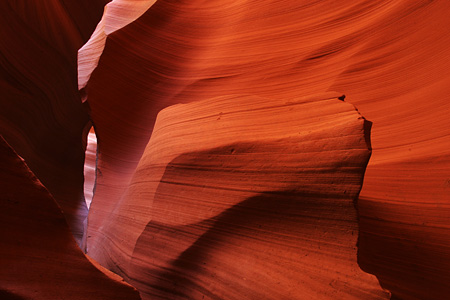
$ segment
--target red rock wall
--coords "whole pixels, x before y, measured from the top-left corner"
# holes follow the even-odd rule
[[[378,276],[383,285],[396,293],[400,299],[444,299],[450,297],[450,187],[448,182],[450,166],[450,129],[448,97],[450,86],[450,63],[446,53],[450,47],[448,11],[450,7],[447,1],[423,1],[413,2],[405,1],[399,8],[386,18],[379,31],[373,33],[372,39],[366,43],[366,47],[353,57],[352,62],[333,84],[332,89],[344,91],[365,117],[374,122],[372,134],[373,154],[367,170],[359,202],[361,217],[360,262],[364,269]]]
[[[284,101],[241,95],[224,97],[171,107],[160,112],[151,138],[120,207],[113,212],[123,219],[104,226],[124,237],[126,242],[133,242],[133,235],[125,230],[131,227],[125,215],[136,223],[146,217],[147,224],[135,243],[128,271],[126,262],[122,270],[129,274],[130,282],[140,290],[144,299],[304,299],[388,299],[388,294],[381,289],[375,277],[360,271],[356,261],[356,248],[358,229],[355,202],[369,155],[367,143],[370,125],[348,104],[338,100],[339,94],[332,93]],[[149,208],[145,216],[135,213],[130,216],[131,208],[147,203]],[[118,251],[111,247],[110,257],[118,257]],[[123,261],[117,260],[113,263],[121,269]]]
[[[82,136],[89,119],[86,109],[82,106],[77,88],[77,51],[87,40],[100,19],[105,1],[64,1],[60,0],[38,1],[5,1],[0,4],[2,17],[0,21],[0,83],[0,133],[26,161],[30,168],[49,190],[61,206],[76,238],[80,240],[83,233],[83,222],[87,215],[87,211],[83,196],[83,176],[84,148]]]
[[[108,208],[108,202],[93,202],[99,206],[90,217],[104,215],[100,231],[90,230],[87,251],[101,263],[121,275],[141,292],[143,299],[283,299],[287,298],[336,299],[388,299],[388,294],[381,289],[375,277],[361,271],[357,264],[357,247],[358,228],[355,204],[369,156],[369,125],[355,110],[353,106],[340,100],[342,94],[328,93],[286,101],[245,95],[219,97],[189,104],[172,106],[160,112],[150,141],[146,148],[127,190],[110,212],[100,208]]]
[[[106,9],[98,40],[107,44],[90,43],[78,53],[79,93],[77,89],[77,51],[94,31],[107,0],[83,1],[54,0],[42,2],[2,1],[0,26],[0,133],[25,161],[60,206],[76,240],[84,234],[83,249],[137,286],[145,297],[244,298],[372,299],[387,297],[371,276],[358,269],[377,275],[381,286],[392,292],[392,299],[450,299],[450,203],[449,188],[450,152],[449,91],[450,5],[447,0],[267,1],[134,1],[116,0]],[[359,191],[368,153],[357,114],[352,117],[354,134],[341,129],[342,113],[326,114],[335,104],[298,112],[298,118],[290,118],[288,109],[301,96],[331,91],[342,93],[373,123],[372,138],[373,155],[368,165],[358,203],[359,219],[349,204]],[[4,296],[32,298],[29,288],[40,282],[36,276],[46,263],[30,264],[34,275],[17,279],[34,246],[22,248],[6,230],[5,255],[13,257],[10,267],[13,285],[2,285]],[[99,145],[97,180],[87,231],[82,227],[87,211],[83,195],[83,164],[90,117],[95,124]],[[288,137],[309,148],[291,126],[322,114],[334,119],[337,125],[318,122],[313,154],[298,154],[292,146],[280,149]],[[307,227],[304,216],[289,212],[305,210],[318,217],[339,197],[346,203],[334,221],[315,218]],[[312,235],[309,225],[317,229],[319,238],[315,245],[328,250],[316,251],[311,261],[300,256],[296,242]],[[29,239],[32,234],[7,209],[3,225]],[[25,198],[10,175],[23,166],[4,160],[13,185],[2,188],[18,199]],[[337,161],[354,164],[352,171],[343,176],[341,169],[327,174],[320,163],[324,160],[335,168]],[[260,120],[258,110],[250,108],[261,101],[272,102],[274,111]],[[254,120],[270,122],[278,132],[265,125],[254,138],[247,136]],[[321,222],[337,230],[331,235],[339,237],[338,255],[331,251],[329,236]],[[304,199],[305,193],[322,206],[305,207],[291,198]],[[224,109],[236,117],[234,126],[212,126],[226,120]],[[326,150],[339,139],[342,149],[328,160]],[[313,107],[326,103],[324,96],[304,98]],[[320,193],[306,193],[315,179],[323,183]],[[253,194],[235,194],[230,186],[246,186]],[[297,179],[308,184],[283,186],[285,178]],[[222,191],[211,195],[201,182],[206,182]],[[37,212],[61,218],[51,206]],[[317,172],[303,172],[305,156]],[[273,176],[271,167],[286,171],[286,178]],[[53,222],[38,233],[48,240]],[[264,166],[262,174],[251,176],[254,166]],[[236,177],[226,176],[228,168],[238,170]],[[149,5],[154,5],[129,26],[121,27],[137,18]],[[279,207],[273,196],[291,204]],[[343,192],[342,186],[353,186],[349,195]],[[343,230],[343,219],[349,222],[350,231]],[[359,225],[358,254],[354,246]],[[44,217],[33,221],[38,226],[46,222]],[[258,226],[267,220],[265,235]],[[17,214],[34,216],[22,208]],[[74,249],[60,248],[64,256]],[[249,106],[250,110],[240,113],[238,108]],[[293,161],[279,160],[287,154]],[[266,161],[274,161],[274,166],[266,167]]]
[[[447,55],[450,44],[447,32],[450,26],[447,12],[450,8],[447,1],[324,1],[241,1],[237,2],[221,1],[158,1],[138,20],[108,37],[103,55],[87,86],[88,100],[92,108],[92,117],[97,127],[100,151],[97,187],[88,232],[91,237],[87,244],[89,248],[103,247],[104,222],[112,212],[124,206],[125,192],[151,134],[157,113],[165,107],[178,103],[186,103],[235,94],[247,94],[284,100],[321,91],[340,90],[373,124],[373,157],[368,167],[359,203],[361,215],[360,265],[378,277],[383,285],[401,299],[440,299],[450,295],[448,259],[450,255],[448,172],[450,166],[449,153],[450,146],[448,112],[449,62]],[[131,211],[149,208],[143,202],[141,207],[128,207]],[[133,243],[121,246],[127,254]]]
[[[34,175],[25,163],[0,136],[0,184],[2,191],[0,206],[0,234],[1,238],[0,257],[0,299],[78,299],[140,299],[137,291],[123,282],[121,278],[99,266],[95,267],[81,251],[77,245],[71,233],[60,208],[47,190]]]

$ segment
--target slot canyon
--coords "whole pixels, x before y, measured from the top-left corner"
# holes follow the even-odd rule
[[[446,0],[259,0],[50,0],[42,1],[4,0],[0,2],[0,124],[0,299],[22,300],[97,299],[249,299],[450,300],[450,2]]]

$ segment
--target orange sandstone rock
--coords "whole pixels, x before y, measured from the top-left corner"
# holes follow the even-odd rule
[[[112,270],[120,274],[139,290],[145,299],[388,299],[388,294],[381,289],[375,277],[360,270],[357,264],[357,248],[358,228],[355,202],[361,187],[364,170],[370,155],[369,134],[370,124],[359,115],[353,106],[338,99],[341,95],[335,92],[295,99],[280,100],[244,95],[229,96],[169,107],[159,113],[151,139],[124,195],[111,211],[98,209],[109,206],[99,202],[89,218],[99,218],[100,227],[88,227],[88,254]]]
[[[361,235],[359,260],[364,269],[378,276],[382,284],[402,299],[443,299],[450,297],[450,201],[448,179],[450,150],[449,96],[450,78],[448,1],[386,1],[223,1],[169,1],[159,0],[137,20],[108,37],[102,57],[87,86],[88,100],[92,107],[92,118],[97,125],[100,142],[99,174],[93,208],[97,215],[89,221],[93,232],[97,231],[106,217],[121,201],[151,134],[157,113],[166,106],[240,94],[245,94],[283,100],[320,91],[338,90],[344,92],[366,117],[373,121],[373,157],[368,167],[359,203],[361,214]]]

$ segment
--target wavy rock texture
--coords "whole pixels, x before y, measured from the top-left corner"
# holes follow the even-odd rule
[[[88,244],[88,252],[101,263],[122,275],[141,292],[144,299],[388,299],[388,294],[381,289],[375,277],[360,270],[357,264],[356,246],[358,234],[357,216],[354,202],[360,190],[364,172],[370,153],[368,149],[369,124],[357,113],[352,105],[339,100],[340,94],[330,93],[286,101],[245,95],[226,96],[189,104],[172,106],[160,112],[152,136],[126,192],[111,214],[100,209],[107,203],[100,203],[93,216],[104,216],[101,231],[90,230],[96,241]]]
[[[426,1],[389,0],[379,1],[219,1],[158,1],[139,19],[108,37],[103,55],[87,86],[88,97],[99,140],[98,182],[88,229],[91,239],[87,241],[88,248],[105,247],[100,242],[108,238],[119,239],[106,233],[103,223],[112,211],[126,209],[133,216],[148,208],[151,199],[134,206],[127,206],[124,195],[151,134],[157,113],[165,107],[178,103],[186,103],[235,94],[248,94],[275,99],[288,99],[320,91],[338,90],[344,92],[365,116],[373,122],[373,157],[369,164],[360,198],[361,230],[359,261],[363,268],[378,276],[382,285],[391,290],[394,296],[401,299],[444,299],[450,297],[450,202],[448,176],[450,165],[449,113],[450,63],[448,52],[450,45],[449,2],[444,0]],[[127,254],[133,243],[121,246]]]
[[[84,149],[82,136],[88,121],[88,114],[81,104],[77,84],[77,50],[86,42],[100,18],[105,0],[75,1],[52,0],[44,1],[4,1],[0,2],[0,10],[2,14],[0,36],[0,122],[0,133],[26,161],[31,169],[56,199],[63,210],[76,238],[80,240],[83,233],[83,222],[88,212],[83,197],[83,175]]]
[[[125,283],[120,277],[99,266],[95,267],[81,251],[77,245],[71,233],[60,208],[47,190],[34,175],[24,162],[0,136],[0,180],[2,191],[0,206],[0,231],[2,247],[0,247],[0,299],[132,299],[140,299],[138,292],[133,288]]]

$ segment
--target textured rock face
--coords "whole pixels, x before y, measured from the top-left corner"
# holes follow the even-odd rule
[[[61,210],[51,195],[35,176],[20,157],[0,138],[0,178],[2,193],[0,204],[0,232],[2,247],[0,247],[0,299],[132,299],[140,299],[137,291],[125,283],[117,276],[101,267],[96,268],[81,251],[77,245],[69,229]]]
[[[360,197],[361,231],[359,262],[364,269],[378,276],[382,285],[400,299],[441,299],[450,296],[450,252],[448,172],[450,168],[449,110],[450,64],[446,54],[450,44],[448,9],[448,1],[364,1],[342,2],[324,1],[288,2],[260,1],[212,1],[206,4],[202,1],[158,1],[139,19],[108,37],[104,53],[87,86],[88,98],[100,141],[99,173],[90,226],[93,247],[105,218],[128,197],[124,195],[151,134],[156,115],[162,108],[178,103],[187,103],[236,94],[246,94],[284,100],[321,91],[341,90],[373,124],[373,157],[369,164]],[[129,208],[137,213],[148,208],[148,204]]]
[[[375,277],[360,270],[357,264],[356,247],[358,230],[355,200],[359,192],[365,167],[369,157],[368,143],[369,125],[350,105],[337,99],[340,94],[330,93],[284,101],[245,95],[223,97],[167,108],[159,114],[152,136],[126,192],[111,214],[97,209],[91,217],[104,216],[100,231],[89,230],[88,252],[102,263],[123,276],[140,291],[144,299],[389,299],[388,294],[382,291]],[[102,203],[95,203],[101,207],[108,207]]]
[[[58,202],[75,238],[101,264],[124,276],[125,280],[137,287],[145,298],[381,299],[388,297],[373,277],[359,268],[378,277],[381,286],[392,292],[392,299],[450,299],[450,4],[445,0],[382,0],[382,1],[145,1],[115,0],[105,8],[103,18],[98,24],[107,0],[60,0],[30,3],[26,1],[1,1],[0,8],[4,17],[0,22],[0,132]],[[12,257],[3,271],[1,298],[36,298],[30,292],[39,285],[42,298],[65,292],[63,286],[50,288],[49,279],[37,279],[40,271],[88,268],[76,273],[77,280],[84,277],[96,282],[97,271],[79,254],[67,234],[63,218],[46,191],[38,200],[51,205],[37,208],[26,196],[44,188],[32,179],[31,189],[22,191],[19,183],[28,182],[10,175],[29,173],[6,146],[4,195],[4,257]],[[100,146],[97,158],[92,151],[87,153],[86,166],[97,167],[95,176],[86,172],[86,180],[97,179],[87,228],[82,225],[88,211],[83,197],[83,162],[90,117],[94,123]],[[359,223],[352,202],[358,195],[369,154],[364,122],[350,104],[334,99],[342,95],[322,92],[339,91],[372,122],[372,154],[358,201]],[[38,252],[41,258],[54,255],[67,269],[60,269],[44,259],[37,262],[28,253]],[[35,227],[40,240],[55,246],[55,251],[30,242],[36,240],[29,227]],[[10,198],[27,204],[18,210],[8,204]],[[18,276],[26,263],[33,270],[26,276]],[[27,227],[19,221],[28,218],[34,223]],[[12,234],[23,237],[26,248]],[[94,36],[82,47],[97,24]],[[91,282],[84,289],[92,291]],[[358,249],[355,248],[359,228]]]

